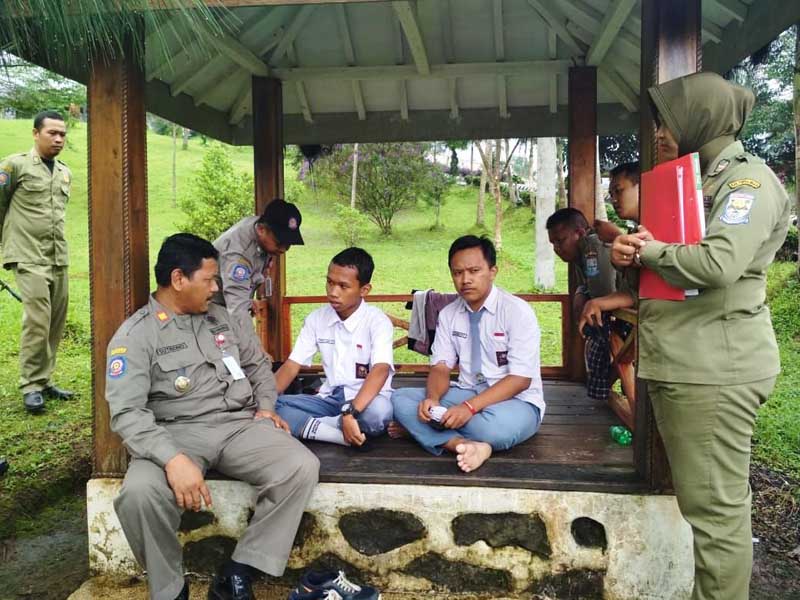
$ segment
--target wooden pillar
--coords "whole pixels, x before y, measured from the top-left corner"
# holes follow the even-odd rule
[[[640,119],[640,161],[642,172],[651,169],[658,161],[655,134],[656,126],[647,90],[650,86],[702,70],[701,23],[701,0],[673,0],[669,2],[658,0],[642,0]],[[649,482],[654,490],[666,491],[671,489],[671,476],[663,444],[657,430],[651,404],[645,385],[637,378],[636,429],[634,448],[634,458],[638,474]]]
[[[95,60],[92,66],[87,91],[89,111],[89,226],[90,254],[94,445],[93,477],[120,476],[127,469],[127,455],[119,437],[110,430],[109,410],[105,398],[106,353],[108,341],[126,318],[147,302],[149,290],[146,178],[146,129],[143,73],[130,59],[131,51],[113,61]]]
[[[283,132],[282,81],[273,78],[252,77],[252,86],[255,204],[256,213],[261,214],[268,203],[277,198],[283,198],[284,186],[283,159]],[[272,284],[270,289],[263,285],[257,295],[264,302],[257,302],[257,314],[260,322],[259,331],[263,347],[270,353],[274,360],[285,360],[281,342],[282,334],[281,311],[282,301],[286,291],[286,266],[284,257],[276,257],[272,262],[270,273]]]
[[[597,139],[597,75],[595,67],[571,67],[569,71],[568,88],[569,92],[568,167],[569,177],[568,206],[581,210],[590,224],[594,221],[595,213]],[[568,345],[568,361],[567,368],[571,380],[585,380],[584,343],[577,331],[577,322],[573,319],[569,328]],[[569,267],[569,294],[573,298],[577,284],[574,269]]]

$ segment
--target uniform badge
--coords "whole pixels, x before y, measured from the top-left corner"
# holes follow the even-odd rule
[[[127,369],[127,362],[125,356],[115,356],[109,361],[108,368],[108,376],[113,379],[117,379],[124,375]]]
[[[188,390],[190,386],[191,382],[189,378],[185,376],[181,375],[175,379],[174,384],[176,391],[182,393]]]
[[[231,271],[231,277],[234,281],[243,282],[249,279],[251,274],[250,268],[245,265],[240,263],[233,264]]]
[[[508,351],[496,351],[496,357],[498,366],[504,366],[508,365]]]
[[[293,217],[289,219],[288,224],[289,229],[294,230],[296,230],[298,226],[297,220]]]
[[[169,315],[164,311],[157,311],[156,316],[160,322],[164,322],[168,320],[169,319]]]
[[[10,174],[4,171],[0,171],[0,187],[3,187],[7,185],[10,179]]]
[[[222,348],[225,342],[225,338],[224,334],[220,333],[219,333],[214,336],[215,345],[219,348]]]
[[[111,350],[109,354],[112,356],[121,355],[126,354],[128,348],[124,347],[118,347],[111,349]]]
[[[722,172],[729,166],[730,162],[728,159],[722,159],[717,165],[715,169],[712,174],[713,175],[717,175]]]
[[[69,175],[65,172],[64,174],[63,172],[63,182],[67,184],[70,183],[70,179]]]
[[[757,189],[761,187],[761,183],[753,179],[749,178],[745,178],[729,182],[727,186],[731,189],[737,189],[743,186],[748,186]]]
[[[588,252],[585,258],[586,272],[586,277],[595,277],[599,275],[599,268],[598,257],[596,252],[590,251],[592,252]]]
[[[746,224],[750,221],[749,216],[755,200],[755,196],[745,192],[731,192],[727,198],[720,220],[725,223],[731,225]]]
[[[365,379],[369,372],[369,364],[355,363],[355,377],[358,379]]]

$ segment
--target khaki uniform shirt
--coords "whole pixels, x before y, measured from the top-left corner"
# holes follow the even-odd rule
[[[575,267],[576,278],[578,285],[576,292],[581,293],[593,299],[608,295],[616,291],[616,272],[610,260],[610,248],[602,242],[594,231],[590,232],[579,240],[579,264]]]
[[[111,428],[121,436],[125,445],[134,457],[149,459],[162,467],[180,451],[163,424],[174,422],[199,422],[223,413],[246,417],[258,410],[273,410],[277,394],[270,361],[257,344],[255,337],[243,333],[237,322],[222,307],[211,303],[206,314],[178,315],[170,313],[151,296],[149,302],[124,322],[108,344],[107,361],[106,396],[111,414]],[[240,366],[245,376],[237,380],[222,360],[232,356]]]
[[[260,246],[256,237],[255,228],[259,216],[251,216],[240,221],[225,232],[213,243],[219,253],[220,291],[213,300],[227,308],[229,313],[237,318],[242,325],[252,329],[252,318],[250,313],[251,301],[258,287],[265,281],[271,258]]]
[[[64,163],[55,158],[52,173],[33,148],[30,152],[12,155],[0,161],[0,226],[2,245],[2,258],[4,267],[14,263],[62,266],[68,266],[68,254],[65,236],[65,220],[66,206],[69,199],[72,179],[71,173]]]
[[[702,181],[706,210],[706,236],[699,245],[684,245],[649,242],[640,252],[642,264],[653,269],[671,285],[685,289],[700,289],[699,295],[675,302],[649,299],[640,300],[640,329],[639,374],[641,378],[661,381],[718,385],[747,383],[775,376],[780,372],[779,354],[768,308],[765,304],[766,270],[785,239],[789,222],[790,202],[779,181],[762,160],[745,152],[740,141],[726,147],[711,163]]]

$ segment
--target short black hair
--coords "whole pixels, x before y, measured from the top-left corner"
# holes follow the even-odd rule
[[[638,185],[640,181],[640,165],[638,161],[619,164],[612,169],[609,174],[611,179],[612,179],[618,176],[622,176],[628,179]]]
[[[451,266],[453,257],[456,253],[463,250],[477,247],[481,249],[482,253],[490,268],[496,266],[496,250],[492,241],[486,236],[466,235],[458,238],[451,244],[448,255],[448,266]]]
[[[194,273],[200,269],[204,259],[218,259],[219,254],[215,247],[207,240],[191,233],[178,233],[165,238],[159,251],[157,260],[154,270],[157,284],[162,287],[166,287],[170,285],[172,271],[179,268],[187,278],[191,278]]]
[[[38,131],[40,131],[44,123],[45,119],[51,119],[61,121],[63,122],[64,120],[63,116],[58,112],[53,110],[46,110],[42,111],[35,115],[33,123],[34,128]]]
[[[371,282],[371,278],[374,271],[374,262],[370,254],[362,248],[356,247],[349,247],[335,255],[331,260],[331,263],[343,267],[351,267],[355,269],[357,273],[357,279],[362,286]]]
[[[583,213],[578,209],[571,207],[556,210],[546,221],[546,229],[549,230],[561,225],[565,225],[575,229],[582,228],[586,229],[590,226]]]

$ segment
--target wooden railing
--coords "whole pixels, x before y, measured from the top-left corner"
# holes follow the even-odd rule
[[[565,341],[569,337],[572,327],[571,320],[570,297],[566,294],[516,294],[516,296],[528,302],[537,303],[559,303],[561,308],[561,365],[543,365],[541,371],[543,377],[553,379],[562,379],[567,377],[569,372],[569,355]],[[324,304],[328,299],[324,296],[284,296],[281,307],[282,333],[281,346],[281,355],[285,357],[289,356],[293,339],[291,319],[291,310],[293,305],[302,304]],[[368,296],[368,300],[371,304],[407,302],[412,300],[412,294],[377,294]],[[397,373],[424,374],[429,371],[429,364],[397,363],[395,367]],[[394,326],[407,331],[409,326],[408,320],[387,313]],[[395,348],[407,345],[408,335],[398,338],[394,343]],[[308,368],[304,368],[302,372],[321,372],[321,366],[315,365]]]

